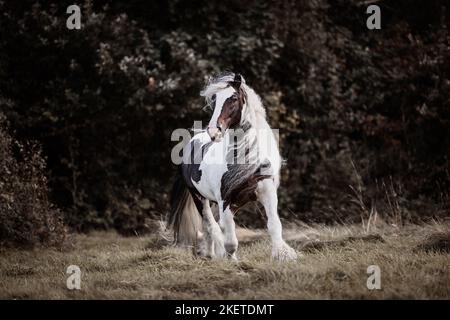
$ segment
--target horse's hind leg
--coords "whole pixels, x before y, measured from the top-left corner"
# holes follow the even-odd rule
[[[210,205],[209,200],[206,199],[202,200],[203,210],[202,209],[203,221],[204,239],[205,243],[206,255],[212,257],[221,258],[225,257],[225,251],[223,235],[221,230],[213,215]]]
[[[235,225],[233,213],[230,209],[230,207],[223,208],[223,202],[219,204],[220,216],[220,225],[224,231],[225,249],[228,257],[234,260],[237,260],[236,252],[238,247],[238,240],[236,236]]]

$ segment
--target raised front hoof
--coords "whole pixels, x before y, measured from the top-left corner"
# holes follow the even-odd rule
[[[274,247],[272,250],[272,256],[273,260],[281,262],[296,261],[298,258],[297,252],[295,250],[285,243],[284,243],[279,246]]]

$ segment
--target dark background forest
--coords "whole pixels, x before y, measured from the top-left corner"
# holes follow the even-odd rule
[[[374,214],[400,223],[449,218],[450,94],[450,4],[444,0],[359,1],[355,0],[265,1],[183,1],[179,0],[135,1],[76,1],[81,8],[81,30],[68,30],[66,9],[73,1],[0,1],[0,243],[25,245],[62,243],[68,232],[113,228],[126,235],[152,232],[152,221],[163,218],[168,210],[168,194],[176,169],[170,159],[172,131],[177,128],[191,128],[194,120],[209,119],[199,94],[208,77],[225,70],[239,71],[262,98],[272,127],[280,129],[280,147],[287,164],[282,168],[279,210],[282,219],[327,223],[357,222]],[[250,227],[264,226],[264,217],[253,205],[237,215],[239,224]],[[381,7],[382,30],[368,30],[366,8],[373,2]]]

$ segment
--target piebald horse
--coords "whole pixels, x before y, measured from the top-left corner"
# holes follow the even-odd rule
[[[212,258],[226,258],[237,259],[236,254],[238,243],[235,230],[234,215],[240,207],[248,202],[257,200],[263,204],[267,218],[267,227],[272,241],[272,257],[277,260],[296,260],[297,253],[282,239],[282,228],[277,209],[278,200],[277,193],[281,160],[276,139],[266,119],[265,110],[258,95],[247,85],[241,75],[230,73],[211,79],[201,93],[213,113],[206,130],[196,134],[184,148],[181,167],[173,188],[171,198],[171,211],[169,215],[169,225],[173,227],[175,240],[179,244],[195,246],[197,254]],[[219,215],[218,224],[211,210],[211,202],[217,204]]]

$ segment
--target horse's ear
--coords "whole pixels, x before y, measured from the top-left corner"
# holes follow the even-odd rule
[[[231,83],[231,84],[236,91],[239,91],[241,85],[243,81],[241,74],[237,73],[236,73],[232,82]]]

